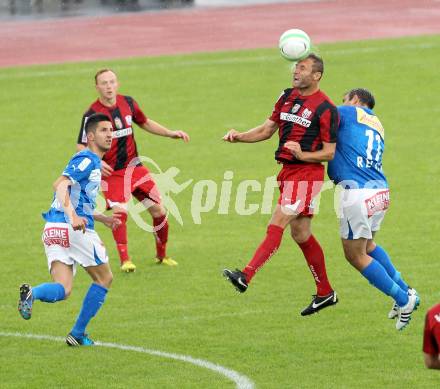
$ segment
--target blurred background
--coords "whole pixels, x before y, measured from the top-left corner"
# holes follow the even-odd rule
[[[155,11],[180,8],[201,7],[236,6],[252,4],[277,3],[284,1],[276,0],[60,0],[0,0],[0,19],[4,20],[25,19],[36,19],[56,17],[84,16],[91,15],[101,15],[128,12]]]

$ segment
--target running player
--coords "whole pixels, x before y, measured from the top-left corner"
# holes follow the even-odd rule
[[[95,216],[96,197],[101,181],[101,158],[111,147],[113,127],[108,117],[102,114],[90,115],[85,128],[87,144],[87,148],[74,155],[61,175],[53,185],[55,192],[50,210],[42,215],[46,222],[42,237],[48,262],[48,266],[53,282],[41,284],[32,288],[29,284],[21,284],[18,307],[19,312],[26,321],[31,318],[33,302],[37,300],[52,303],[67,299],[71,292],[77,264],[81,265],[88,273],[93,281],[84,299],[82,307],[76,322],[66,339],[66,343],[71,346],[86,346],[94,344],[85,331],[89,322],[97,313],[104,301],[113,278],[105,248],[94,228],[94,219],[102,222],[111,229],[119,224],[117,219],[100,214]]]
[[[281,95],[275,105],[272,115],[261,125],[242,133],[232,129],[223,137],[224,141],[252,143],[269,139],[279,128],[279,146],[275,153],[275,159],[283,166],[278,176],[280,196],[268,227],[266,236],[251,260],[242,271],[225,269],[223,273],[239,292],[245,292],[253,276],[279,248],[285,228],[290,225],[291,235],[302,251],[315,281],[317,291],[309,305],[300,314],[306,316],[337,303],[337,295],[331,286],[327,276],[323,250],[311,231],[311,222],[314,208],[313,200],[320,192],[324,177],[324,167],[322,162],[332,160],[335,150],[336,132],[338,124],[338,116],[337,109],[327,96],[319,89],[319,84],[324,68],[322,59],[311,53],[308,57],[297,63],[293,75],[293,88],[286,89]]]
[[[136,123],[142,129],[152,134],[182,140],[188,143],[189,137],[184,131],[171,131],[146,116],[132,97],[119,95],[118,91],[119,83],[116,75],[111,69],[102,69],[95,74],[95,86],[99,96],[97,100],[91,105],[83,117],[77,143],[77,150],[85,148],[86,136],[84,129],[89,116],[94,113],[99,112],[106,114],[111,118],[114,127],[112,147],[104,156],[102,163],[103,187],[103,193],[107,201],[107,207],[119,215],[122,224],[112,232],[120,258],[121,270],[125,272],[133,272],[136,268],[135,264],[131,261],[128,253],[127,220],[127,203],[132,195],[147,208],[152,217],[156,247],[156,263],[174,266],[178,263],[167,256],[166,248],[167,244],[169,227],[165,209],[161,203],[161,198],[155,183],[149,174],[148,170],[138,159],[138,154],[132,124]]]
[[[436,304],[436,305],[430,308],[426,314],[424,332],[423,347],[425,366],[430,369],[440,369],[440,304]]]
[[[340,233],[346,259],[373,285],[385,294],[392,297],[395,301],[388,315],[391,319],[397,317],[396,329],[400,330],[408,325],[412,313],[419,304],[419,298],[415,290],[409,287],[395,268],[386,251],[374,242],[374,235],[380,228],[390,201],[388,184],[382,170],[382,158],[384,150],[384,130],[381,123],[372,111],[376,100],[367,89],[357,88],[346,93],[343,99],[343,105],[338,108],[340,119],[335,157],[328,165],[328,176],[342,188],[339,206]]]

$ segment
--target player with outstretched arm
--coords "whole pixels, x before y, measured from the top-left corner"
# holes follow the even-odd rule
[[[159,191],[147,168],[139,160],[134,134],[133,123],[137,124],[141,129],[151,134],[176,139],[181,139],[185,142],[189,141],[189,137],[184,131],[172,131],[150,118],[147,118],[137,103],[132,97],[118,94],[119,83],[116,75],[111,69],[100,69],[95,76],[95,87],[99,95],[97,99],[83,116],[77,143],[77,150],[84,149],[86,141],[85,126],[90,115],[97,112],[103,113],[109,116],[114,126],[113,141],[110,150],[104,154],[102,164],[103,186],[103,193],[106,199],[107,207],[120,216],[121,225],[112,232],[120,258],[121,270],[125,272],[132,272],[136,270],[136,266],[130,258],[128,251],[127,218],[127,203],[132,195],[145,206],[152,218],[156,249],[156,263],[174,266],[178,263],[167,255],[167,247],[169,226],[166,211],[163,205]]]
[[[256,273],[276,252],[280,246],[285,227],[290,226],[291,236],[303,253],[315,282],[317,291],[309,305],[300,314],[304,316],[315,313],[338,302],[337,295],[330,284],[327,275],[323,250],[311,231],[311,223],[314,210],[314,199],[320,192],[324,178],[324,162],[332,159],[335,151],[336,132],[338,125],[338,115],[336,107],[320,89],[319,84],[325,67],[321,58],[312,53],[297,63],[293,73],[293,88],[284,90],[275,105],[272,115],[261,125],[242,133],[232,129],[224,136],[224,140],[232,143],[239,142],[252,143],[266,140],[272,137],[275,132],[279,129],[279,145],[274,157],[282,167],[277,179],[279,184],[280,196],[267,229],[266,236],[250,261],[242,270],[224,270],[223,274],[235,287],[240,292],[245,292],[250,282]]]

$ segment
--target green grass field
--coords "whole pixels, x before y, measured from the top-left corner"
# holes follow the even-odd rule
[[[169,251],[180,264],[176,269],[154,265],[154,238],[129,221],[130,252],[139,270],[133,274],[120,274],[111,232],[101,225],[96,228],[108,247],[115,278],[105,305],[88,328],[92,339],[192,356],[232,369],[252,380],[257,388],[438,388],[438,373],[424,369],[421,348],[425,309],[440,300],[438,250],[439,177],[438,94],[439,89],[440,36],[424,37],[325,45],[319,47],[327,65],[321,87],[338,104],[344,91],[359,85],[371,89],[377,98],[377,112],[387,132],[384,165],[392,190],[392,205],[377,241],[386,247],[405,279],[418,290],[423,303],[407,329],[399,334],[386,316],[392,302],[368,284],[343,258],[333,206],[333,191],[323,192],[319,214],[314,220],[314,232],[325,250],[329,276],[340,297],[339,305],[307,319],[298,315],[316,289],[299,249],[286,233],[279,253],[258,273],[247,293],[239,296],[221,276],[222,267],[240,267],[248,260],[263,237],[269,216],[260,212],[244,217],[234,211],[235,191],[243,179],[263,181],[280,169],[272,158],[277,139],[253,145],[222,143],[221,138],[230,126],[242,131],[259,124],[268,116],[281,90],[291,85],[289,67],[275,50],[260,50],[7,69],[0,69],[2,134],[1,173],[1,193],[0,354],[1,387],[142,388],[227,388],[236,385],[221,374],[181,361],[125,350],[102,348],[71,349],[59,342],[4,336],[8,333],[34,334],[64,337],[72,326],[90,281],[80,268],[70,300],[55,305],[36,303],[29,323],[21,319],[16,310],[19,284],[25,281],[34,284],[49,281],[44,252],[40,239],[43,223],[40,213],[49,207],[52,194],[51,185],[74,152],[81,116],[94,97],[93,75],[102,65],[114,68],[121,82],[121,93],[133,95],[150,117],[172,128],[185,130],[193,137],[189,145],[135,131],[139,152],[155,160],[164,171],[173,166],[181,169],[176,181],[214,180],[219,188],[226,170],[234,171],[232,198],[229,215],[218,214],[219,192],[214,209],[201,215],[202,224],[194,224],[190,207],[194,183],[175,198],[184,222],[183,227],[171,218]],[[250,202],[261,203],[262,195],[257,192],[247,197]]]

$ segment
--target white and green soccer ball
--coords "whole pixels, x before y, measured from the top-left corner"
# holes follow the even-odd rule
[[[311,47],[311,41],[309,36],[303,31],[299,29],[291,29],[284,32],[281,36],[279,40],[279,49],[282,56],[286,59],[290,61],[298,61],[306,57],[310,53]]]

